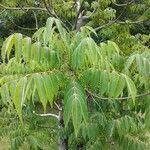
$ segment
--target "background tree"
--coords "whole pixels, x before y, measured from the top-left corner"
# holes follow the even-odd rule
[[[65,1],[61,0],[25,0],[26,1],[19,0],[5,1],[1,0],[0,5],[1,12],[0,15],[1,37],[5,38],[12,33],[16,32],[20,32],[26,35],[30,36],[39,28],[43,26],[49,16],[59,19],[67,30],[80,30],[80,27],[87,25],[93,27],[96,32],[98,33],[98,37],[93,38],[98,42],[102,42],[107,40],[111,40],[117,43],[121,48],[125,54],[131,51],[135,51],[135,49],[147,49],[147,46],[149,46],[149,27],[150,21],[149,11],[150,4],[149,0],[130,0],[124,0],[126,1],[118,0],[97,0],[93,1],[87,0],[69,0]]]

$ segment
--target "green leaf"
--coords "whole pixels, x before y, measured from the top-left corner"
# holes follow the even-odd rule
[[[32,39],[36,39],[34,40],[41,42],[40,39],[43,39],[41,37],[43,36],[41,36],[45,29],[45,27],[42,27],[34,33],[32,37]]]
[[[15,57],[17,62],[21,62],[22,48],[22,34],[18,33],[16,33],[15,36]]]
[[[138,18],[138,21],[145,21],[150,19],[150,8],[148,8],[143,14],[143,15]]]
[[[24,58],[26,62],[29,62],[31,55],[30,57],[31,53],[31,38],[27,37],[23,39],[23,52]]]
[[[24,78],[21,78],[17,84],[16,85],[16,86],[13,97],[13,102],[15,106],[15,108],[19,117],[19,118],[21,121],[22,123],[22,105],[24,104],[25,100],[25,90],[27,82],[27,78],[26,77],[22,77]]]
[[[73,80],[72,82],[71,80],[67,87],[64,100],[64,120],[65,126],[66,128],[71,118],[72,120],[72,121],[76,137],[77,137],[79,131],[81,126],[82,120],[86,123],[88,118],[88,113],[87,108],[86,97],[83,89],[79,83],[77,81]]]
[[[31,59],[38,62],[40,61],[41,55],[40,51],[41,49],[41,43],[39,42],[35,42],[37,43],[32,44],[31,49]]]
[[[82,28],[88,29],[90,31],[89,36],[90,34],[90,33],[94,33],[96,37],[97,35],[97,34],[93,28],[89,26],[85,26]],[[81,30],[82,32],[82,29]]]
[[[1,54],[3,62],[5,62],[6,55],[7,53],[7,59],[9,60],[10,53],[14,44],[15,40],[14,35],[15,34],[11,35],[4,41],[1,51]]]
[[[123,78],[121,74],[119,77],[119,79],[115,89],[114,96],[114,97],[118,97],[122,92],[123,94],[123,90],[125,86],[125,82],[124,77]]]
[[[118,46],[115,42],[111,41],[108,41],[108,45],[110,49],[108,50],[112,49],[112,52],[115,52],[119,54],[120,50]]]
[[[138,70],[141,75],[144,75],[144,66],[143,59],[141,55],[137,54],[136,57],[136,61]]]
[[[46,26],[46,38],[45,38],[47,45],[50,40],[50,36],[51,37],[53,33],[52,30],[55,19],[56,18],[53,18],[51,17],[47,19]]]
[[[1,96],[3,103],[7,106],[11,101],[9,90],[9,88],[7,84],[3,84],[5,85],[1,86],[0,90]]]
[[[124,76],[128,90],[128,95],[131,95],[134,105],[135,104],[135,100],[137,91],[136,87],[133,81],[127,76],[123,74],[121,75]]]
[[[101,71],[100,82],[100,91],[101,95],[102,95],[107,92],[108,88],[109,78],[109,73],[107,71],[103,71],[102,73]]]
[[[110,75],[110,81],[108,93],[109,97],[114,97],[115,99],[116,90],[119,79],[119,75],[115,72],[112,72]]]
[[[51,74],[47,75],[44,75],[44,80],[43,80],[46,93],[47,100],[50,102],[51,105],[51,107],[54,99],[54,96],[58,94],[57,93],[59,88],[59,83],[57,78],[57,74]]]
[[[136,55],[133,55],[129,57],[125,65],[125,70],[128,70],[133,63],[136,57]]]
[[[75,132],[76,137],[77,137],[80,127],[82,120],[82,114],[81,116],[82,113],[81,108],[79,108],[83,106],[80,106],[79,97],[77,97],[75,93],[70,97],[73,99],[72,104],[72,108],[71,113],[72,111],[72,117],[71,115],[72,119],[72,120]]]
[[[150,61],[148,59],[144,58],[143,57],[144,69],[144,73],[145,77],[148,77],[146,78],[150,77]]]
[[[148,108],[146,112],[145,121],[146,127],[150,132],[150,108]]]
[[[46,92],[44,86],[44,80],[46,80],[42,77],[43,76],[37,73],[34,77],[34,82],[35,80],[36,87],[39,97],[41,103],[42,103],[44,110],[45,113],[46,111],[46,107],[47,103]]]
[[[115,121],[113,120],[111,121],[109,121],[106,127],[107,136],[110,138],[112,137],[115,127]]]

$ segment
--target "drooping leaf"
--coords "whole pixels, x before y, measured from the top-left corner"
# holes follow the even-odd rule
[[[43,83],[44,78],[41,76],[43,75],[37,74],[34,76],[34,82],[35,80],[36,87],[39,97],[39,99],[43,106],[44,110],[45,113],[46,111],[46,107],[47,103],[46,92],[44,86],[44,81]]]
[[[45,38],[47,44],[50,40],[49,40],[53,33],[52,31],[54,20],[55,22],[55,18],[50,17],[50,18],[47,19],[46,26],[46,37]]]
[[[72,82],[71,80],[67,87],[65,95],[64,104],[64,118],[65,126],[66,128],[68,124],[70,119],[72,119],[73,127],[74,127],[75,135],[77,136],[81,126],[82,120],[85,122],[87,122],[88,114],[86,101],[86,97],[83,89],[79,83],[77,81],[73,80]]]
[[[142,14],[143,15],[139,17],[138,20],[139,21],[145,21],[150,19],[150,8],[149,8]]]
[[[24,58],[26,62],[29,62],[31,55],[31,38],[27,37],[23,39],[23,52]]]
[[[16,85],[16,86],[13,97],[13,102],[15,106],[15,108],[19,117],[19,118],[21,121],[22,123],[22,107],[25,101],[25,90],[27,82],[27,78],[26,77],[22,77],[24,78],[21,78],[17,84]]]
[[[131,95],[132,99],[135,105],[135,100],[137,91],[136,87],[133,81],[126,75],[122,74],[123,77],[124,75],[124,79],[125,79],[128,90],[128,95]]]
[[[22,34],[18,33],[17,33],[13,36],[15,36],[15,57],[17,62],[20,62],[21,61],[22,49]]]
[[[8,106],[8,105],[11,101],[11,99],[8,85],[6,84],[5,83],[2,87],[1,85],[0,92],[3,103],[7,106]]]
[[[14,34],[12,35],[10,35],[4,42],[1,50],[1,54],[3,62],[5,62],[6,55],[7,53],[7,57],[9,60],[10,53],[15,42]]]

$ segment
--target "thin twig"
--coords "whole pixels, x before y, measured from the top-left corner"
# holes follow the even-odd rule
[[[44,0],[42,0],[44,5],[47,10],[49,14],[55,17],[56,17],[54,13],[52,11],[52,9],[51,11],[47,5],[46,1]]]
[[[118,4],[114,2],[112,2],[113,4],[119,7],[123,7],[128,5],[134,2],[134,0],[131,0],[130,2],[122,4]]]
[[[52,9],[52,1],[50,0],[48,0],[48,4],[50,9]]]
[[[51,126],[45,126],[39,125],[37,124],[38,127],[43,128],[47,128],[54,129],[56,128],[52,128]]]
[[[38,22],[37,17],[35,11],[33,11],[34,16],[35,20],[36,27],[37,31],[39,27],[38,25]]]
[[[62,109],[55,101],[54,103],[55,105],[59,111],[62,111]]]
[[[7,10],[5,9],[1,11],[0,14],[1,15]]]
[[[112,21],[101,26],[97,27],[94,29],[96,32],[102,29],[103,28],[110,26],[116,22],[116,20],[115,20],[113,21]]]
[[[34,31],[38,29],[34,28],[26,28],[16,24],[9,16],[9,19],[11,22],[12,23],[19,28],[23,30],[25,30]]]
[[[94,94],[88,90],[86,88],[87,93],[96,98],[104,100],[125,100],[133,98],[130,96],[124,97],[114,98],[102,97],[95,94]],[[135,98],[138,98],[148,96],[150,95],[150,91],[146,93],[143,93],[138,95],[137,94]]]
[[[34,114],[38,116],[45,117],[50,116],[56,118],[58,120],[59,120],[59,116],[55,114],[50,113],[44,114],[38,114],[34,112],[36,111],[33,111],[33,115]]]
[[[21,7],[23,8],[17,7],[8,7],[4,5],[0,4],[0,7],[5,9],[8,10],[15,10],[13,11],[18,10],[22,10],[20,11],[24,10],[28,10],[26,11],[31,10],[37,11],[35,10],[40,11],[48,12],[47,11],[47,9],[38,7]]]
[[[45,7],[50,15],[58,19],[66,29],[68,32],[69,30],[68,28],[65,24],[63,20],[62,22],[62,19],[58,16],[54,10],[54,9],[51,10],[48,6],[45,0],[42,0]]]
[[[96,28],[95,27],[95,31],[97,31],[101,30],[101,29],[112,25],[117,22],[124,13],[130,3],[129,1],[126,6],[125,4],[125,6],[123,10],[120,14],[116,19],[105,24]]]
[[[139,21],[119,21],[115,20],[113,21],[112,21],[103,25],[98,27],[93,30],[98,31],[102,29],[110,26],[114,24],[114,23],[121,24],[138,24],[144,22],[142,21],[137,20]]]

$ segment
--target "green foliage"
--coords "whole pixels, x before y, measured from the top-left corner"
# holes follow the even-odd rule
[[[18,118],[13,110],[10,112],[5,108],[2,109],[0,115],[0,136],[3,137],[9,137],[10,141],[8,139],[8,147],[10,147],[10,150],[29,149],[31,150],[44,149],[48,150],[50,146],[52,149],[56,149],[57,147],[57,139],[58,134],[56,134],[57,130],[57,128],[55,128],[56,121],[52,118],[47,118],[49,117],[44,118],[38,117],[34,115],[30,112],[30,108],[28,106],[28,110],[24,113],[23,119],[24,117],[24,123],[23,127],[18,119]]]
[[[49,111],[54,113],[52,116],[59,120],[55,128],[59,125],[60,136],[64,139],[68,139],[69,147],[73,149],[82,146],[88,149],[112,149],[113,145],[122,149],[135,149],[145,150],[150,146],[149,127],[149,110],[145,100],[150,98],[149,96],[141,98],[137,93],[149,92],[150,88],[150,73],[149,71],[150,65],[149,61],[150,51],[140,51],[136,53],[130,53],[128,57],[125,57],[124,53],[114,41],[109,41],[98,44],[92,39],[93,30],[89,27],[82,27],[80,32],[68,32],[63,26],[59,20],[54,18],[49,18],[45,26],[36,31],[32,38],[26,36],[19,33],[14,33],[5,40],[1,52],[2,62],[0,65],[0,88],[1,102],[3,106],[14,111],[13,114],[17,115],[19,119],[22,123],[21,128],[25,129],[24,121],[26,121],[25,112],[29,109],[32,116],[34,110],[42,112],[36,108],[42,106],[45,113]],[[36,146],[32,149],[38,149],[37,143],[36,139],[32,138],[33,135],[28,133],[28,140],[31,146]],[[17,141],[22,144],[22,140],[19,134]],[[57,106],[58,112],[53,109]],[[138,102],[143,99],[143,103]],[[60,113],[58,117],[55,113]]]

